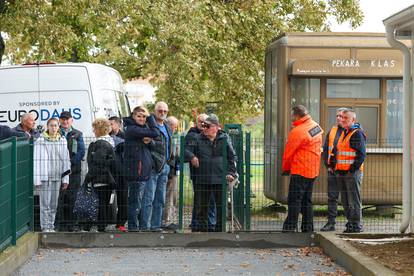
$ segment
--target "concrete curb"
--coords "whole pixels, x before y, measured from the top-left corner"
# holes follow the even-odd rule
[[[10,275],[14,272],[29,259],[34,255],[38,248],[39,242],[38,234],[30,232],[25,234],[17,240],[17,245],[8,247],[4,251],[0,253],[0,275]]]
[[[193,247],[243,247],[256,248],[295,247],[314,246],[317,241],[317,234],[305,234],[299,233],[295,234],[275,233],[197,233],[185,234],[163,233],[46,233],[39,234],[40,246],[45,247],[73,247],[77,248],[86,247]]]
[[[319,233],[318,237],[319,239],[319,245],[323,250],[324,253],[328,255],[337,263],[343,266],[346,270],[354,275],[362,275],[366,276],[375,275],[385,275],[383,276],[397,275],[395,272],[387,268],[372,258],[365,255],[361,253],[355,248],[346,241],[341,238],[335,233]]]

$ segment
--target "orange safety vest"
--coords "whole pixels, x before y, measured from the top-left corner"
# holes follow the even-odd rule
[[[314,121],[313,121],[310,115],[307,115],[293,123],[294,127],[289,134],[283,155],[282,162],[282,171],[284,172],[288,171],[292,174],[300,175],[306,178],[314,178],[319,175],[320,167],[320,161],[322,142],[322,137],[323,129]]]
[[[334,141],[338,130],[338,126],[333,126],[330,131],[328,139],[328,156],[327,163],[330,164],[330,160],[332,156],[333,158]]]
[[[336,161],[336,165],[335,170],[339,170],[348,171],[350,170],[351,166],[355,161],[356,155],[356,150],[350,147],[350,139],[355,132],[359,130],[360,129],[354,129],[353,131],[349,133],[346,137],[344,137],[345,133],[345,131],[342,133],[339,139],[337,144]],[[363,164],[362,164],[358,170],[363,171]]]

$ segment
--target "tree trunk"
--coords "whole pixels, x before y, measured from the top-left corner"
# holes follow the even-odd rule
[[[5,48],[5,44],[3,38],[1,34],[1,31],[0,34],[0,66],[2,62],[2,58],[4,54]]]

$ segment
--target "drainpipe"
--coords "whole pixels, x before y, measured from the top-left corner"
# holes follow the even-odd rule
[[[410,159],[411,149],[410,151],[411,129],[410,121],[411,117],[409,106],[411,103],[410,99],[414,98],[411,94],[411,54],[409,48],[404,44],[395,38],[394,28],[386,24],[386,35],[388,43],[393,47],[399,49],[403,54],[404,65],[403,86],[404,95],[403,96],[403,162],[403,216],[399,232],[404,233],[410,225],[412,210],[411,185],[411,176],[412,178]]]

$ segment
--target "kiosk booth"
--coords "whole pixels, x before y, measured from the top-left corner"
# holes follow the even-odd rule
[[[289,176],[281,176],[281,163],[284,146],[291,126],[290,111],[294,105],[302,104],[308,108],[313,119],[318,122],[325,131],[324,136],[335,123],[336,108],[348,107],[356,110],[358,119],[367,135],[367,158],[365,164],[362,191],[364,204],[383,205],[400,205],[402,198],[402,110],[403,89],[402,85],[403,65],[401,51],[391,48],[383,33],[288,33],[273,41],[267,48],[265,59],[265,196],[283,204],[287,202]],[[327,204],[327,181],[326,170],[321,162],[321,173],[315,184],[313,198],[314,204]]]

